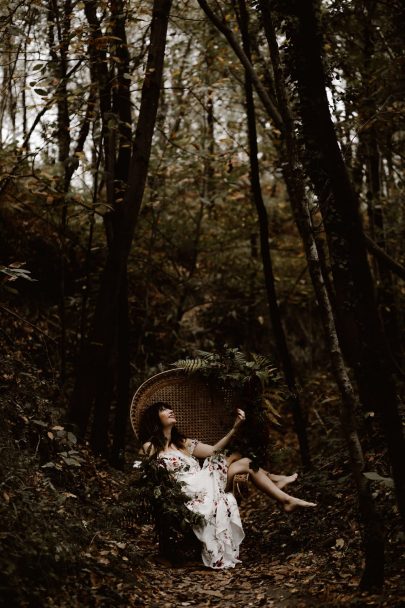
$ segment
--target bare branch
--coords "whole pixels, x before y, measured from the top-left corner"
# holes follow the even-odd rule
[[[387,252],[376,244],[368,235],[364,234],[364,238],[366,246],[370,253],[372,254],[392,272],[405,281],[405,267],[392,258]]]
[[[225,37],[229,43],[232,49],[249,75],[256,92],[274,123],[277,129],[284,132],[284,126],[282,117],[278,109],[271,99],[266,89],[258,77],[256,72],[251,62],[248,58],[231,30],[211,9],[205,0],[197,0],[200,6],[207,16],[215,26]]]

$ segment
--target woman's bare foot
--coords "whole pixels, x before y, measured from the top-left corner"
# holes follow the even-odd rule
[[[275,480],[275,485],[280,489],[284,488],[287,485],[293,482],[297,479],[298,475],[299,474],[295,473],[289,476],[284,476],[280,479],[276,481]]]
[[[311,507],[317,507],[316,503],[310,502],[300,499],[293,497],[291,497],[283,503],[283,508],[286,513],[289,513],[300,507],[304,508]]]

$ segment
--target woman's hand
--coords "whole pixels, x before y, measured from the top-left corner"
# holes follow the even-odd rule
[[[234,424],[233,427],[234,430],[237,430],[241,424],[245,421],[246,415],[245,417],[245,413],[242,409],[238,409],[236,410],[237,414],[236,419]]]
[[[213,446],[212,446],[198,442],[195,447],[193,454],[198,458],[205,458],[215,453],[223,450],[229,443],[234,433],[245,420],[245,413],[242,409],[237,409],[236,412],[237,416],[234,424],[231,430],[221,439]]]

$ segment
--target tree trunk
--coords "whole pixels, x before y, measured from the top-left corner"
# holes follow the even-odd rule
[[[87,331],[87,316],[88,302],[90,294],[91,282],[91,270],[92,252],[95,223],[95,211],[100,189],[100,167],[102,151],[102,138],[100,134],[96,139],[96,133],[97,127],[93,124],[93,136],[96,143],[93,149],[93,160],[92,164],[94,168],[92,197],[87,240],[85,252],[84,271],[85,281],[82,294],[80,320],[80,339],[78,351],[78,355],[82,354],[85,342]]]
[[[63,174],[60,179],[59,188],[62,199],[59,233],[60,242],[59,263],[59,301],[60,337],[59,349],[60,353],[60,384],[64,386],[66,371],[66,318],[65,295],[66,255],[66,236],[68,207],[66,197],[69,189],[71,176],[69,172],[69,159],[71,139],[70,134],[70,116],[68,98],[67,81],[66,77],[68,69],[68,54],[72,5],[70,0],[65,1],[62,15],[57,0],[50,0],[48,14],[48,38],[52,69],[59,86],[59,91],[56,99],[57,111],[57,122],[58,160],[63,170]],[[55,30],[57,40],[55,42]]]
[[[301,115],[310,176],[317,192],[327,234],[338,307],[341,319],[347,310],[352,311],[357,330],[356,360],[354,371],[362,402],[369,410],[378,412],[387,443],[400,513],[405,528],[405,445],[395,386],[392,377],[384,333],[378,313],[372,277],[368,263],[363,231],[358,205],[358,199],[350,181],[336,137],[328,105],[321,54],[322,42],[313,0],[293,1],[293,17],[291,31],[296,66]],[[345,334],[346,345],[352,340],[352,335]]]
[[[114,209],[114,165],[115,151],[113,148],[111,129],[109,123],[111,117],[112,107],[111,76],[108,68],[107,55],[105,50],[104,37],[99,19],[97,13],[97,4],[96,0],[85,0],[84,5],[85,14],[90,28],[89,37],[88,53],[90,58],[90,69],[91,81],[98,91],[99,104],[100,108],[105,170],[105,179],[107,198],[107,204]]]
[[[187,263],[187,277],[180,288],[175,319],[175,328],[172,338],[172,348],[178,334],[181,320],[187,308],[187,304],[194,289],[192,282],[198,267],[199,246],[202,234],[205,211],[211,212],[214,206],[214,167],[213,160],[215,151],[214,114],[214,103],[211,85],[212,78],[211,69],[215,60],[212,50],[208,44],[204,56],[206,69],[204,83],[207,89],[204,105],[203,126],[200,146],[204,154],[201,176],[201,184],[199,204],[194,220],[195,228],[190,235],[189,252]]]
[[[280,105],[280,110],[285,120],[285,149],[286,153],[284,175],[290,199],[300,233],[304,243],[310,273],[319,306],[326,342],[332,365],[332,371],[342,399],[340,417],[343,434],[347,444],[353,478],[357,488],[362,527],[362,535],[365,558],[365,566],[361,583],[364,588],[381,587],[384,579],[384,532],[381,520],[377,512],[368,482],[364,476],[364,458],[356,427],[355,413],[358,404],[344,362],[336,329],[335,321],[329,295],[331,290],[327,288],[322,272],[322,267],[305,193],[305,183],[298,156],[298,146],[294,135],[292,115],[287,93],[284,84],[284,77],[279,54],[276,36],[268,1],[261,0],[260,5],[275,76],[277,95]]]
[[[258,155],[256,120],[252,82],[249,74],[245,69],[245,94],[248,132],[251,188],[252,196],[257,212],[260,233],[261,253],[269,312],[274,336],[279,357],[281,361],[284,374],[290,393],[294,424],[299,443],[301,459],[304,467],[310,467],[310,456],[305,422],[296,384],[295,372],[282,322],[281,314],[278,304],[269,240],[269,231],[267,211],[262,196]],[[248,13],[246,9],[245,0],[238,0],[239,10],[239,26],[242,34],[243,48],[250,62],[251,58],[248,24]]]
[[[132,121],[130,87],[131,81],[126,77],[131,68],[127,40],[125,24],[125,9],[122,0],[111,0],[112,30],[113,34],[116,38],[115,43],[114,54],[117,58],[116,67],[117,72],[113,88],[113,112],[118,118],[118,129],[119,133],[118,154],[116,162],[115,175],[115,203],[122,204],[128,177],[129,166],[131,158]]]
[[[116,380],[117,385],[116,394],[116,406],[113,433],[113,438],[110,461],[112,465],[118,467],[122,466],[128,417],[128,409],[130,397],[129,385],[130,383],[130,363],[129,340],[129,332],[130,328],[129,324],[128,295],[127,278],[126,275],[120,294],[119,312],[118,345],[117,377]]]
[[[60,364],[60,384],[64,386],[66,374],[66,351],[67,347],[66,334],[66,260],[67,256],[66,245],[66,234],[68,222],[68,206],[67,197],[70,187],[72,177],[79,164],[78,155],[83,151],[90,127],[91,117],[94,111],[95,101],[95,90],[93,86],[90,87],[85,116],[81,125],[75,148],[71,155],[70,116],[68,82],[69,47],[71,32],[71,21],[73,8],[70,0],[63,3],[62,9],[57,0],[50,0],[48,15],[48,42],[51,59],[51,68],[58,83],[58,89],[55,95],[57,111],[57,128],[58,156],[61,172],[57,185],[58,189],[58,194],[61,199],[61,211],[59,229],[60,248],[59,255],[59,300],[60,338],[59,342]],[[26,132],[24,138],[28,141],[28,136]]]
[[[372,32],[376,3],[373,2],[363,6],[356,16],[363,18],[362,40],[363,52],[363,65],[364,83],[362,88],[364,93],[363,100],[359,110],[359,117],[360,123],[368,126],[359,132],[359,148],[362,152],[367,180],[367,199],[370,233],[376,245],[386,251],[385,222],[383,204],[381,193],[381,167],[382,159],[380,153],[377,129],[378,119],[378,113],[372,85],[373,81],[373,68],[375,64],[375,47]],[[384,263],[378,258],[374,258],[375,275],[378,279],[377,286],[377,302],[391,354],[396,364],[401,363],[401,340],[395,301],[393,276]]]
[[[111,76],[110,81],[111,85],[110,96],[112,100],[112,114],[107,114],[105,118],[110,121],[112,115],[117,124],[117,133],[106,124],[106,133],[111,145],[107,152],[109,156],[105,163],[106,167],[114,177],[113,189],[114,211],[108,214],[105,226],[110,247],[120,238],[120,208],[124,201],[125,187],[128,182],[131,153],[132,127],[130,81],[126,76],[130,71],[130,60],[127,42],[125,22],[126,16],[122,0],[111,0],[111,18],[110,22],[114,39],[110,54],[114,56],[114,67],[110,71]],[[129,403],[129,331],[127,282],[125,269],[123,282],[120,289],[117,314],[114,324],[115,337],[105,374],[110,377],[109,382],[113,388],[117,384],[115,391],[105,392],[110,397],[105,400],[105,393],[100,393],[96,398],[92,432],[92,447],[95,452],[104,452],[107,457],[108,434],[110,411],[114,394],[116,398],[115,419],[113,429],[113,452],[111,456],[116,465],[123,447]],[[122,401],[126,394],[126,403]]]
[[[365,567],[362,582],[365,587],[382,586],[384,567],[384,537],[381,522],[376,510],[368,483],[363,474],[364,466],[364,459],[355,424],[354,414],[356,403],[353,389],[345,367],[336,331],[335,322],[327,291],[322,274],[305,191],[305,181],[298,155],[298,148],[294,132],[292,115],[284,83],[284,79],[274,29],[272,25],[269,3],[263,0],[260,4],[271,53],[279,102],[279,109],[282,113],[284,142],[283,151],[280,159],[293,211],[304,245],[310,273],[320,310],[327,345],[331,360],[333,373],[342,396],[341,413],[342,428],[347,444],[353,476],[358,491],[360,512],[362,521],[362,533],[365,555]],[[243,50],[239,47],[237,53],[234,48],[237,44],[231,32],[226,32],[227,26],[219,23],[218,18],[212,19],[212,11],[208,9],[204,0],[199,0],[207,15],[230,42],[238,57],[242,56]],[[253,66],[245,55],[244,66],[249,66],[248,72],[253,72]],[[269,117],[274,119],[278,128],[279,111],[274,117],[269,112]],[[271,109],[265,103],[266,110]],[[252,79],[254,86],[256,81]]]
[[[161,84],[168,20],[172,0],[154,0],[149,50],[144,81],[142,88],[140,109],[129,169],[129,177],[123,202],[115,212],[114,225],[115,231],[102,276],[95,312],[91,334],[84,350],[82,360],[78,371],[70,408],[70,419],[78,428],[81,435],[85,432],[93,403],[96,396],[97,385],[110,365],[118,330],[118,315],[121,291],[126,275],[126,266],[145,187]],[[99,430],[100,435],[105,438],[105,430]]]

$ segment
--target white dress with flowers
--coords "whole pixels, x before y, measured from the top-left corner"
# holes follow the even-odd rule
[[[187,505],[190,510],[199,513],[205,517],[205,524],[193,527],[194,532],[203,545],[202,552],[202,561],[207,566],[215,569],[232,568],[239,562],[239,546],[244,537],[238,506],[233,494],[225,491],[227,480],[227,464],[225,456],[220,453],[206,458],[201,468],[197,459],[192,456],[197,440],[192,440],[188,448],[189,454],[177,450],[173,450],[160,454],[159,458],[163,459],[168,470],[174,474],[177,480],[185,484],[183,489],[190,498]]]

